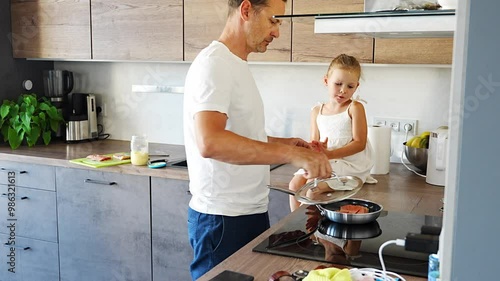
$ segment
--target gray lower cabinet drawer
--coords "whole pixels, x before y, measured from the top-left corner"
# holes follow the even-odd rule
[[[12,246],[5,246],[4,244],[12,240],[10,235],[0,234],[0,240],[2,244],[0,259],[0,280],[11,281],[59,281],[59,268],[58,247],[56,243],[18,237],[15,237],[15,249],[11,249]]]
[[[57,224],[56,201],[56,196],[55,192],[21,187],[13,187],[0,184],[0,233],[9,234],[8,226],[11,222],[15,222],[16,235],[19,236],[53,242],[57,242]],[[8,210],[9,205],[13,208]]]
[[[88,170],[57,167],[57,205],[59,237],[60,271],[60,281],[152,281],[151,267],[150,192],[149,177]]]
[[[19,187],[28,187],[36,189],[55,191],[55,167],[51,166],[42,165],[25,163],[8,161],[0,161],[0,184],[9,184],[9,183]]]
[[[189,266],[193,257],[193,252],[189,242],[187,228],[187,214],[189,201],[191,197],[188,191],[189,181],[158,178],[151,177],[152,207],[152,235],[153,257],[153,281],[181,280],[191,280]]]

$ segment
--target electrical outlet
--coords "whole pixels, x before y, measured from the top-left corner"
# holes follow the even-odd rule
[[[385,126],[386,124],[386,120],[383,118],[378,117],[374,117],[373,120],[373,125],[380,126]]]
[[[373,120],[373,125],[384,126],[388,126],[392,128],[394,133],[405,133],[408,131],[409,134],[415,135],[417,131],[417,120],[415,119],[401,119],[397,118],[381,117],[374,117]]]
[[[389,126],[394,130],[392,131],[399,132],[400,130],[400,122],[396,120],[388,120],[386,121],[388,126]]]
[[[107,107],[106,103],[103,103],[102,108],[102,112],[101,112],[103,117],[107,117]]]
[[[400,132],[404,133],[408,132],[409,134],[416,135],[417,133],[417,127],[418,121],[415,119],[399,119],[400,128]]]

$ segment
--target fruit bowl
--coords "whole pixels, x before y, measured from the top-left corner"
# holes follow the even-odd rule
[[[404,149],[405,156],[411,164],[417,168],[418,169],[425,173],[426,172],[428,155],[428,149],[426,148],[418,148],[406,146],[406,142],[404,143],[405,151]]]

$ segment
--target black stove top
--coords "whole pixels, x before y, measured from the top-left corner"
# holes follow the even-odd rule
[[[334,223],[323,217],[315,206],[303,206],[293,214],[285,225],[254,248],[253,251],[284,256],[300,258],[360,268],[368,267],[381,269],[378,253],[379,247],[386,241],[405,238],[408,233],[421,233],[422,226],[442,227],[442,217],[429,216],[388,211],[383,211],[377,221],[363,225],[349,225]],[[395,245],[388,245],[383,250],[383,256],[386,270],[402,274],[427,277],[429,254],[404,250],[406,248]]]

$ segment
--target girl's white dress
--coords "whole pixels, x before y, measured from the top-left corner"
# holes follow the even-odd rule
[[[316,120],[320,136],[320,141],[324,141],[328,137],[327,149],[331,150],[339,148],[344,146],[351,142],[353,137],[352,128],[352,120],[348,113],[350,106],[343,112],[333,115],[323,115],[322,111],[324,104],[322,104]],[[374,164],[372,153],[372,148],[368,139],[364,150],[352,155],[339,159],[330,159],[333,171],[339,176],[345,176],[349,175],[359,177],[363,182],[372,183],[377,181],[370,176],[370,171]]]

